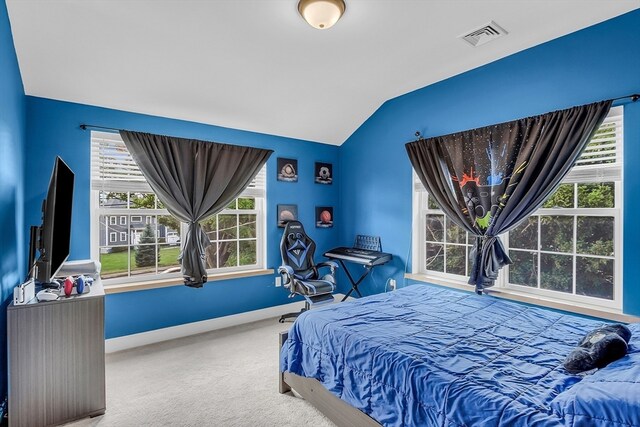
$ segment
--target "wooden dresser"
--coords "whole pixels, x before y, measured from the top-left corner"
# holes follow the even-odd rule
[[[104,295],[102,284],[98,279],[93,285],[90,292],[49,302],[34,302],[23,305],[9,305],[7,312],[9,387],[8,391],[9,407],[9,426],[42,426],[55,425],[90,416],[102,415],[106,410],[105,387]]]

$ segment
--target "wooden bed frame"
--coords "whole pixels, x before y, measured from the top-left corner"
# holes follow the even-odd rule
[[[288,372],[279,372],[279,392],[283,394],[291,392],[292,389],[310,403],[339,427],[381,427],[381,424],[363,412],[355,408],[325,389],[323,385],[317,380],[313,378],[307,378]],[[279,348],[281,348],[288,336],[288,332],[281,332],[279,336]]]

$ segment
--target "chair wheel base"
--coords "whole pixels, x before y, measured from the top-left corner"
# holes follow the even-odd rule
[[[299,312],[288,313],[283,315],[278,319],[279,323],[284,323],[286,319],[294,319],[294,320],[302,313],[308,310],[310,308],[304,307],[306,308],[302,308]]]

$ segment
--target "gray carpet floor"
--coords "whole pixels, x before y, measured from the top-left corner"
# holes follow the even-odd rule
[[[278,393],[278,332],[286,330],[291,324],[280,325],[275,318],[263,321],[151,345],[108,355],[106,360],[107,410],[105,415],[91,419],[86,419],[67,425],[76,427],[87,426],[335,426],[304,399]]]

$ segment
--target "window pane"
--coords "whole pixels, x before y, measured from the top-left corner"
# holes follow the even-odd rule
[[[256,226],[257,216],[253,214],[246,214],[242,215],[239,215],[239,226],[240,238],[256,238]]]
[[[432,244],[426,243],[426,269],[435,271],[444,272],[444,245],[440,244]]]
[[[125,192],[117,192],[99,191],[99,206],[102,208],[127,208],[128,198],[128,194]]]
[[[520,251],[509,251],[509,255],[514,263],[509,266],[509,283],[533,287],[537,287],[538,275],[538,255],[536,252]]]
[[[576,264],[577,273],[576,278],[576,293],[580,295],[584,295],[612,300],[614,296],[614,261],[610,259],[583,257],[577,257]]]
[[[151,223],[149,224],[144,223],[144,217],[143,222],[138,226],[133,227],[137,223],[131,223],[132,237],[132,244],[136,245],[153,244],[157,243],[157,231],[156,224]]]
[[[156,209],[155,202],[155,195],[152,193],[131,193],[130,198],[129,207],[132,209]]]
[[[99,246],[119,246],[128,244],[127,234],[128,230],[128,224],[120,225],[120,216],[107,216],[101,215],[99,218]],[[121,238],[125,236],[125,240]],[[121,234],[125,232],[125,235]]]
[[[218,242],[219,262],[219,267],[237,267],[238,263],[237,241],[228,241],[226,242]]]
[[[551,195],[543,205],[543,208],[574,208],[574,184],[561,184],[555,192],[555,193]]]
[[[549,254],[542,253],[540,256],[541,271],[540,284],[541,288],[570,293],[572,293],[573,272],[573,268],[572,264],[573,260],[572,256]]]
[[[433,197],[429,196],[428,195],[427,202],[427,208],[430,209],[440,210],[440,208]]]
[[[237,229],[238,221],[238,215],[232,214],[228,214],[222,215],[218,215],[218,240],[237,239],[238,237]]]
[[[446,265],[446,272],[451,274],[455,274],[464,276],[466,274],[465,269],[465,262],[466,252],[464,246],[450,245],[446,245],[447,256]]]
[[[444,215],[426,215],[426,241],[437,242],[443,242],[444,236],[443,229],[444,231]]]
[[[573,253],[573,224],[574,220],[573,216],[540,216],[541,238],[541,249],[547,251]]]
[[[159,259],[156,244],[139,244],[141,245],[134,246],[131,251],[132,255],[131,268],[131,275],[152,274],[156,274],[156,260]],[[141,241],[145,241],[151,239],[145,236],[141,236]]]
[[[218,240],[217,233],[217,215],[215,215],[205,220],[200,223],[202,227],[211,241]]]
[[[172,216],[168,215],[161,215],[157,217],[158,243],[166,243],[172,245],[179,246],[182,240],[180,234],[181,228],[180,223],[177,219]]]
[[[100,247],[100,262],[102,266],[100,275],[102,279],[107,279],[119,277],[128,277],[128,259],[129,255],[127,246],[117,246],[113,247]]]
[[[236,209],[237,207],[237,199],[233,200],[226,208],[227,209]]]
[[[180,263],[178,260],[180,253],[180,247],[175,245],[164,244],[159,246],[159,252],[158,273],[165,274],[180,273]]]
[[[600,183],[578,184],[578,208],[615,208],[615,184],[611,182],[608,183]]]
[[[457,243],[466,244],[466,231],[461,227],[456,224],[447,218],[446,222],[447,230],[447,242],[452,243]]]
[[[515,248],[538,250],[538,216],[531,216],[513,230],[509,232],[509,246]]]
[[[238,209],[255,209],[255,199],[253,198],[239,198],[238,201]]]
[[[211,245],[207,247],[205,252],[206,256],[206,261],[207,269],[213,269],[218,268],[217,256],[217,252],[218,248],[217,242],[212,242],[212,245]]]
[[[577,218],[577,253],[587,254],[609,256],[614,256],[614,217],[602,217],[584,216]]]
[[[257,260],[256,244],[256,240],[248,240],[239,242],[240,248],[240,256],[239,265],[252,265],[256,264]]]

